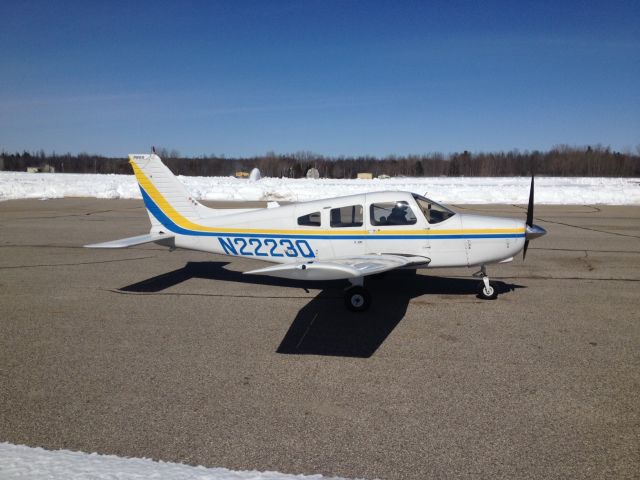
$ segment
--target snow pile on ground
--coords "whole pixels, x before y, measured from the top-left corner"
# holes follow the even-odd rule
[[[340,480],[334,477],[330,478],[319,475],[292,475],[275,472],[235,471],[219,468],[194,467],[175,463],[157,462],[147,459],[124,458],[115,456],[82,453],[63,450],[51,451],[6,443],[0,443],[0,477],[4,480],[24,479],[35,480],[68,480],[85,479],[134,480],[155,478],[166,480]]]
[[[249,181],[254,182],[260,180],[262,177],[260,170],[257,168],[253,168],[250,173],[249,176]]]
[[[31,198],[91,197],[96,198],[141,198],[139,189],[133,175],[81,174],[52,174],[12,172],[0,172],[0,200]]]
[[[263,178],[252,181],[230,177],[195,177],[179,176],[180,180],[196,199],[205,200],[274,201],[302,201],[367,192],[390,190],[409,191],[425,195],[440,202],[454,204],[525,204],[528,200],[530,179],[523,177],[400,177],[372,180]],[[0,172],[0,199],[83,197],[106,198],[142,198],[133,175],[77,174],[58,174],[10,172]],[[537,204],[589,204],[640,205],[640,179],[628,178],[585,178],[541,177],[536,179],[535,199]]]

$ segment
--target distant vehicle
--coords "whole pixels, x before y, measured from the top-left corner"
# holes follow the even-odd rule
[[[242,171],[239,171],[235,172],[235,177],[238,178],[249,178],[249,173],[247,172]]]
[[[345,292],[345,306],[354,311],[364,311],[370,306],[370,295],[364,287],[364,277],[400,268],[481,267],[475,275],[481,277],[479,292],[480,298],[495,299],[497,294],[486,272],[486,264],[510,262],[521,250],[525,256],[530,240],[544,235],[547,231],[533,224],[534,181],[532,177],[526,222],[514,219],[456,213],[448,208],[418,194],[407,192],[380,192],[360,194],[258,209],[211,209],[197,202],[155,154],[131,154],[129,159],[136,176],[151,223],[149,234],[86,246],[90,248],[122,248],[153,242],[171,247],[264,260],[276,264],[244,273],[300,280],[348,280],[351,285]]]

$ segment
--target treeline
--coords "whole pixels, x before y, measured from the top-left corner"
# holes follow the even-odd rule
[[[375,177],[380,175],[405,176],[527,176],[533,173],[542,176],[571,176],[640,177],[640,148],[637,154],[616,152],[601,146],[581,148],[561,146],[545,151],[478,153],[463,152],[444,155],[439,153],[379,158],[369,156],[332,158],[308,152],[289,154],[266,153],[266,155],[247,158],[228,158],[220,156],[182,157],[178,152],[161,149],[157,152],[175,174],[198,176],[228,176],[240,171],[249,172],[256,166],[263,176],[301,178],[311,168],[316,168],[323,178],[355,178],[359,172],[370,172]],[[59,173],[101,173],[132,174],[126,158],[111,158],[88,154],[70,155],[48,154],[42,152],[0,153],[0,168],[12,171],[24,171],[29,167],[51,166]]]

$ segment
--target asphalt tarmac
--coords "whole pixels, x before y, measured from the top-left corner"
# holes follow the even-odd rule
[[[366,281],[375,298],[371,312],[355,315],[343,309],[341,281],[310,285],[241,275],[260,263],[150,245],[123,250],[88,250],[80,245],[146,233],[149,223],[140,201],[80,199],[7,201],[0,205],[0,441],[54,449],[67,449],[231,468],[384,479],[469,478],[639,478],[640,467],[640,207],[537,206],[536,221],[550,233],[532,243],[526,260],[488,268],[502,293],[496,301],[481,301],[475,295],[478,281],[465,269],[393,273]],[[460,210],[524,217],[524,209],[514,206],[460,206]]]

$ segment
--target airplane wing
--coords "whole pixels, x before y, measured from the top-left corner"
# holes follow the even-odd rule
[[[245,273],[271,276],[290,279],[309,280],[333,280],[353,278],[376,274],[398,268],[425,265],[430,262],[430,258],[418,256],[405,256],[393,254],[382,254],[380,255],[363,255],[345,258],[340,258],[321,261],[308,261],[289,264],[280,264],[246,272]]]
[[[117,240],[100,243],[85,245],[86,248],[124,248],[137,245],[171,239],[174,238],[174,234],[158,233],[149,234],[125,238]]]

